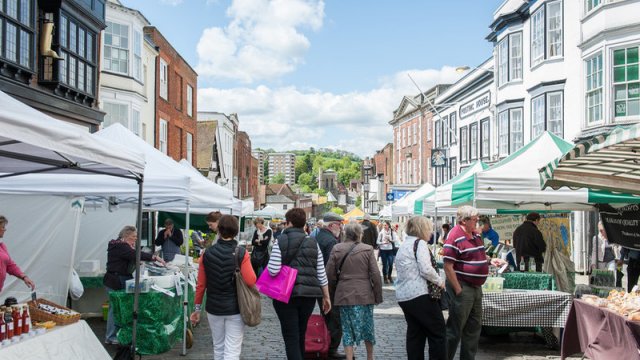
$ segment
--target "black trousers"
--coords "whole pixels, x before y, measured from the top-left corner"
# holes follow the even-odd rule
[[[301,360],[304,358],[305,346],[305,336],[308,320],[312,313],[315,306],[316,298],[298,297],[292,297],[288,304],[275,300],[273,302],[274,309],[280,322],[282,335],[284,340],[287,358],[289,360]]]
[[[406,345],[407,356],[409,360],[423,360],[426,341],[428,340],[428,347],[429,359],[438,360],[443,360],[447,359],[446,338],[446,330],[445,321],[440,306],[439,301],[431,299],[429,295],[423,295],[408,301],[398,302],[403,311],[407,324]]]
[[[629,258],[628,261],[627,267],[628,285],[628,292],[631,292],[633,287],[636,285],[640,276],[640,260],[633,259]]]
[[[332,305],[332,309],[329,313],[325,314],[322,309],[322,298],[318,298],[317,301],[320,311],[324,319],[328,329],[330,333],[331,341],[329,348],[329,351],[332,352],[337,350],[341,342],[343,334],[341,325],[340,312],[338,307],[333,305],[333,295],[331,301]]]

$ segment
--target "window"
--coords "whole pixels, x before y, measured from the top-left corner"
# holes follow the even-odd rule
[[[60,46],[59,55],[65,60],[56,61],[57,69],[57,78],[53,72],[54,62],[49,62],[45,63],[44,72],[50,75],[42,75],[40,79],[48,81],[58,81],[73,89],[84,93],[91,94],[95,93],[95,82],[97,67],[94,56],[95,52],[95,43],[94,39],[96,34],[92,33],[89,29],[82,26],[76,20],[61,13],[59,20],[58,42]],[[50,74],[54,75],[53,79]]]
[[[447,147],[449,142],[449,128],[448,130],[449,121],[448,116],[445,116],[442,120],[441,122],[442,126],[442,145],[443,147]]]
[[[531,138],[534,139],[545,131],[545,105],[546,95],[544,94],[532,99],[531,122]]]
[[[189,116],[193,116],[193,88],[189,85],[187,85],[187,115]]]
[[[160,59],[160,67],[159,71],[160,83],[160,97],[166,100],[168,100],[168,64],[162,59]]]
[[[563,13],[561,0],[555,1],[549,1],[542,6],[531,17],[531,65],[534,66],[547,59],[563,56]]]
[[[470,160],[477,160],[478,158],[478,123],[474,123],[469,126],[469,144],[470,156]]]
[[[614,98],[615,106],[615,115],[616,119],[621,119],[640,115],[640,87],[639,72],[638,45],[630,48],[614,50],[613,69]]]
[[[587,13],[599,6],[602,2],[601,0],[585,0],[585,13]]]
[[[134,37],[133,52],[134,56],[133,67],[133,77],[141,82],[143,78],[142,69],[142,62],[141,58],[142,48],[142,35],[138,30],[133,32]]]
[[[418,142],[418,132],[417,123],[414,123],[413,126],[414,140],[414,144],[417,144]]]
[[[175,96],[175,105],[176,109],[181,110],[182,110],[183,102],[183,80],[181,76],[176,73],[174,78],[175,80],[176,89]]]
[[[457,175],[457,161],[456,157],[453,157],[449,159],[449,172],[451,177],[453,177]]]
[[[104,128],[114,124],[119,123],[125,127],[129,128],[128,106],[125,104],[121,104],[105,102],[103,104],[103,109],[106,113],[103,124]]]
[[[107,26],[104,32],[104,69],[106,70],[128,75],[129,43],[129,26],[108,21],[106,23]],[[73,36],[73,31],[70,35]]]
[[[32,50],[34,46],[35,30],[35,26],[33,16],[32,1],[28,0],[8,0],[4,1],[0,1],[0,58],[13,63],[14,65],[34,71],[34,60],[32,54]]]
[[[191,164],[193,164],[193,136],[192,134],[187,132],[186,137],[186,160]]]
[[[412,128],[411,124],[409,124],[407,128],[408,134],[408,145],[411,145],[413,141]]]
[[[159,145],[159,149],[162,153],[167,154],[168,132],[168,124],[166,120],[160,119],[160,124]]]
[[[524,123],[522,117],[522,108],[515,108],[500,112],[498,115],[498,153],[502,156],[509,155],[524,146]]]
[[[511,81],[522,79],[522,32],[518,32],[506,36],[498,45],[498,86],[501,86]]]
[[[586,92],[585,97],[587,125],[590,125],[603,119],[603,84],[602,61],[602,54],[600,53],[585,61],[586,73]]]
[[[457,125],[457,113],[454,112],[449,115],[449,143],[451,144],[455,144],[456,140],[455,136]]]
[[[468,128],[465,126],[460,129],[460,158],[461,162],[467,162],[468,160]]]
[[[136,109],[132,109],[132,116],[130,128],[131,131],[138,136],[140,136],[140,130],[141,126],[140,121],[140,111]]]
[[[442,136],[441,127],[441,121],[439,120],[438,119],[435,123],[435,148],[439,148],[441,145],[441,134]]]
[[[481,158],[490,158],[490,126],[489,119],[481,120],[480,127],[480,154]]]
[[[412,168],[412,163],[411,159],[407,159],[406,162],[406,167],[407,175],[406,180],[407,178],[407,183],[411,184],[414,183]]]

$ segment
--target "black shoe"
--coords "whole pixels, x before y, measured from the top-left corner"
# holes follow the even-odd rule
[[[329,359],[346,359],[346,354],[336,349],[337,350],[330,350],[328,354]]]

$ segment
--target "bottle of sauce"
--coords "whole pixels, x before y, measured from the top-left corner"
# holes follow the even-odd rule
[[[4,320],[4,312],[0,311],[0,341],[2,341],[6,339],[6,333],[7,329],[6,324]]]
[[[27,335],[30,331],[31,324],[30,317],[27,304],[23,306],[22,317],[22,333]]]
[[[14,334],[14,324],[12,314],[9,308],[5,308],[5,314],[4,318],[7,328],[6,334],[7,334],[5,339],[10,340],[13,338]]]
[[[21,306],[17,305],[13,305],[12,308],[12,315],[14,319],[14,335],[19,337],[22,333],[22,327],[23,323],[22,321]]]

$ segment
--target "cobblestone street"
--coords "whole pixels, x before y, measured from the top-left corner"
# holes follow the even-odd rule
[[[395,299],[395,292],[392,286],[384,286],[384,302],[375,308],[376,344],[374,354],[377,359],[406,359],[404,343],[406,326],[403,314]],[[481,337],[477,359],[481,360],[498,359],[524,359],[528,360],[551,359],[560,359],[559,351],[546,348],[543,340],[531,333],[523,332],[501,336]],[[244,339],[241,358],[249,360],[286,359],[279,323],[270,299],[263,297],[263,321],[257,328],[247,328]],[[194,343],[193,348],[187,351],[186,359],[212,359],[212,348],[210,332],[206,319],[194,331]],[[152,360],[164,360],[180,358],[182,347],[181,343],[175,346],[172,350],[164,354],[143,357]],[[89,321],[99,339],[104,339],[105,323],[98,319],[93,319]],[[356,350],[356,359],[366,359],[364,344]],[[105,345],[112,355],[115,350],[114,346]]]

